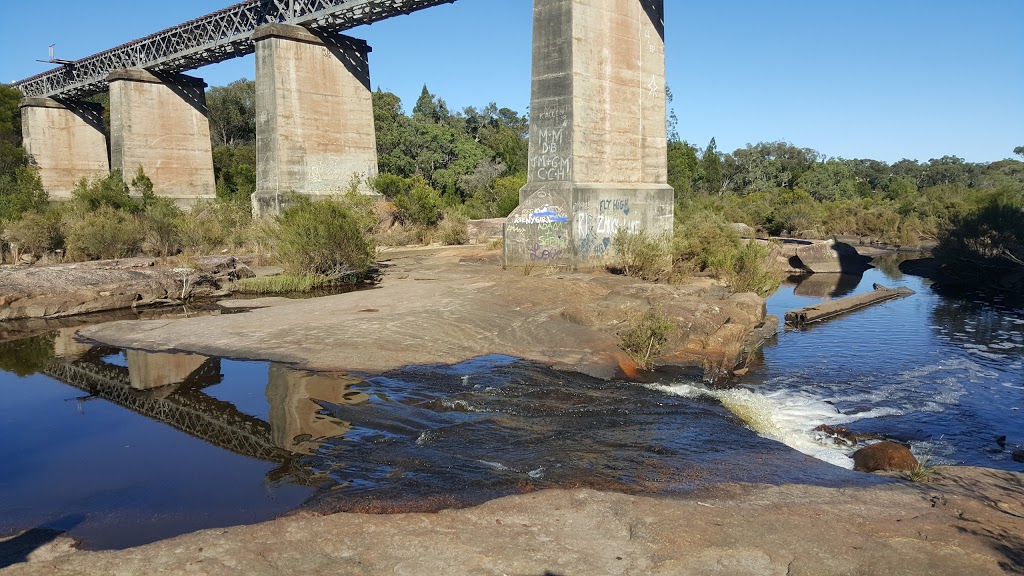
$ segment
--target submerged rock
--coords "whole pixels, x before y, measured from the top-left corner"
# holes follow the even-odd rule
[[[858,436],[848,429],[843,427],[835,427],[823,424],[814,429],[815,432],[819,432],[822,436],[830,438],[838,445],[856,446],[858,442]]]
[[[898,443],[885,441],[877,443],[859,450],[853,454],[854,470],[864,472],[889,471],[911,471],[920,464],[908,448]]]

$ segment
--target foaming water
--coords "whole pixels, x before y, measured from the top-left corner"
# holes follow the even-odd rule
[[[1020,310],[997,299],[962,299],[936,294],[924,279],[900,274],[897,267],[884,262],[877,268],[866,272],[852,291],[846,281],[846,293],[870,292],[874,283],[910,287],[916,295],[866,309],[802,331],[781,330],[778,340],[762,349],[762,366],[736,384],[741,390],[709,390],[700,392],[736,409],[752,429],[808,454],[847,467],[852,448],[813,431],[818,425],[845,426],[864,436],[888,438],[908,443],[917,454],[935,462],[967,464],[1017,470],[1023,468],[1011,458],[1012,451],[1024,447],[1024,427],[1019,423],[1024,402],[1024,321]],[[781,315],[787,310],[810,305],[825,298],[802,296],[799,286],[785,286],[768,301],[769,312]],[[745,410],[758,412],[757,418],[744,418]],[[999,436],[1007,436],[1005,447],[995,442]]]
[[[835,442],[813,429],[822,424],[835,425],[844,424],[854,419],[839,413],[833,405],[819,398],[797,392],[776,391],[770,394],[762,394],[743,388],[717,389],[694,383],[665,384],[648,385],[653,389],[662,391],[688,398],[713,398],[728,409],[759,435],[782,443],[794,449],[836,466],[852,469],[853,465],[849,455],[853,451],[845,451],[835,448]]]

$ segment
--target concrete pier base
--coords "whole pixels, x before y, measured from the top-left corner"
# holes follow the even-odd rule
[[[507,219],[504,244],[506,266],[539,265],[572,268],[600,267],[616,261],[612,241],[618,229],[657,235],[671,234],[673,223],[674,191],[667,185],[667,147],[663,0],[534,0],[533,70],[528,184],[520,192],[521,205]]]
[[[145,70],[131,69],[110,73],[111,168],[121,170],[126,181],[131,181],[140,165],[152,181],[156,196],[172,198],[181,205],[192,205],[196,199],[216,197],[209,124],[207,113],[204,82],[200,79],[183,75],[155,75]]]
[[[331,196],[353,189],[368,193],[368,180],[376,176],[378,168],[368,61],[369,46],[363,41],[341,35],[317,35],[299,26],[273,24],[260,27],[255,33],[257,68],[256,75],[258,187],[252,199],[256,214],[276,213],[281,209],[282,196],[291,192],[315,196]]]
[[[51,200],[67,200],[80,180],[100,178],[107,175],[109,171],[108,147],[102,119],[102,107],[96,104],[81,102],[70,102],[64,103],[48,98],[25,98],[21,105],[23,137],[23,146],[38,167],[43,186]]]

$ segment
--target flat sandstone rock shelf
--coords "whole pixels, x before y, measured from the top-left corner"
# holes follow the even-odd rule
[[[779,324],[775,317],[766,318],[764,300],[753,294],[734,294],[708,280],[695,280],[695,284],[682,286],[657,285],[608,274],[525,275],[524,270],[500,269],[500,252],[476,247],[425,252],[405,252],[393,257],[378,288],[264,307],[257,301],[249,313],[190,319],[108,323],[79,331],[82,336],[115,346],[156,351],[175,350],[209,355],[290,363],[306,369],[379,372],[410,365],[452,363],[487,354],[506,354],[602,378],[635,375],[636,365],[619,347],[619,333],[627,329],[632,318],[653,307],[662,310],[677,326],[658,364],[698,367],[711,376],[728,373],[740,364],[765,333],[774,334]]]
[[[313,516],[307,512],[253,526],[208,530],[124,551],[77,552],[66,537],[20,553],[15,564],[0,573],[13,576],[205,574],[211,576],[231,575],[322,574],[354,575],[375,574],[425,575],[448,574],[549,574],[789,576],[872,575],[1000,575],[1024,573],[1024,475],[973,468],[941,468],[929,484],[892,483],[870,488],[842,489],[797,485],[726,485],[686,498],[655,498],[581,490],[553,490],[502,498],[474,508],[431,514]]]

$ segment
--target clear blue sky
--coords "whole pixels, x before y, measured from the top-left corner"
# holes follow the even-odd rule
[[[1024,145],[1024,0],[862,0],[855,2],[796,0],[666,0],[668,78],[683,138],[703,148],[714,135],[721,150],[730,151],[756,141],[785,140],[832,156],[874,158],[891,162],[903,158],[925,160],[949,154],[980,162],[1010,157],[1015,146]],[[454,109],[491,102],[524,111],[529,103],[531,0],[462,0],[349,32],[370,42],[373,85],[398,93],[409,111],[424,82]],[[0,25],[0,81],[9,82],[46,70],[47,45],[56,42],[58,58],[77,59],[230,5],[232,0],[41,0],[13,3]],[[255,75],[252,56],[198,70],[212,86]]]

